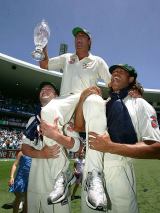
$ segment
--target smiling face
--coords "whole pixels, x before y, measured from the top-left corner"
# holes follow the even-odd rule
[[[50,102],[50,101],[56,97],[57,97],[57,95],[54,89],[51,85],[45,85],[41,90],[39,96],[40,101],[42,106],[44,106]]]
[[[128,85],[134,81],[134,77],[131,77],[128,72],[121,68],[116,68],[112,73],[110,88],[111,86],[114,92],[115,90],[115,92],[120,90],[128,86],[130,86]]]
[[[86,34],[83,32],[79,32],[75,37],[75,46],[76,50],[84,50],[88,51],[90,47],[91,43],[91,41],[87,34]]]

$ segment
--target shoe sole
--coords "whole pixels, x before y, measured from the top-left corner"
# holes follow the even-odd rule
[[[102,211],[106,211],[107,208],[103,206],[100,206],[100,205],[96,207],[91,204],[88,199],[88,196],[86,196],[86,202],[88,207],[95,210]]]
[[[53,204],[58,203],[65,199],[67,195],[68,191],[68,185],[65,189],[64,193],[58,200],[54,201],[53,202],[49,196],[47,199],[48,205],[52,205]]]

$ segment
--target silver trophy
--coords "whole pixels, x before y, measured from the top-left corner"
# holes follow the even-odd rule
[[[32,53],[32,57],[37,61],[40,61],[44,59],[45,57],[44,53],[43,52],[43,48],[47,45],[49,37],[50,37],[50,30],[48,24],[45,20],[42,20],[41,23],[37,24],[37,25],[34,30],[34,39],[35,49]]]

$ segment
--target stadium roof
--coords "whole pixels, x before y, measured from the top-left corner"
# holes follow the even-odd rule
[[[42,81],[47,81],[55,83],[58,88],[60,88],[62,73],[54,71],[50,71],[44,70],[40,68],[39,67],[25,62],[8,56],[0,53],[0,89],[3,91],[7,91],[5,92],[10,93],[22,96],[27,97],[35,98],[39,85]]]
[[[58,88],[60,88],[61,80],[63,74],[59,72],[55,71],[50,71],[44,70],[40,68],[39,67],[11,57],[0,53],[0,90],[5,91],[14,95],[18,96],[35,98],[37,96],[37,92],[39,84],[43,81],[50,81],[54,83]],[[152,89],[144,89],[145,93],[144,92],[144,97],[147,101],[152,102],[160,102],[160,90]],[[99,85],[102,89],[104,98],[105,97],[107,97],[108,92],[103,83],[99,82]]]

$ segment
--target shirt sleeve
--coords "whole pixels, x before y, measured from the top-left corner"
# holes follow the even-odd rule
[[[107,88],[109,83],[110,83],[111,79],[111,75],[109,71],[109,68],[106,62],[101,58],[99,58],[99,78],[105,82]]]
[[[160,131],[157,119],[157,115],[155,109],[147,102],[143,99],[142,98],[138,98],[136,102],[137,102],[137,109],[138,125],[139,128],[138,129],[140,137],[141,140],[143,141],[147,140],[156,141],[160,142]]]
[[[43,147],[43,142],[39,140],[37,144],[37,141],[35,140],[31,140],[24,135],[23,136],[22,143],[25,144],[26,144],[38,150],[41,150]],[[30,124],[34,121],[35,117],[36,116],[32,116],[28,121],[27,126],[26,124],[26,128],[28,128]]]
[[[59,70],[64,68],[65,63],[66,59],[65,54],[55,57],[54,57],[50,59],[49,60],[48,65],[48,69],[51,70]]]

